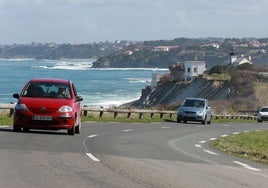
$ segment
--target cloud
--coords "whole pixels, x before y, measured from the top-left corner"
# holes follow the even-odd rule
[[[211,0],[118,0],[0,0],[0,8],[1,36],[0,43],[24,43],[33,41],[40,42],[55,42],[60,43],[65,42],[78,43],[119,40],[123,39],[130,40],[137,40],[170,39],[181,37],[195,37],[212,36],[227,37],[225,36],[242,37],[249,36],[256,37],[265,35],[268,31],[268,26],[265,25],[268,14],[266,10],[268,4],[268,0],[223,0],[219,1]]]

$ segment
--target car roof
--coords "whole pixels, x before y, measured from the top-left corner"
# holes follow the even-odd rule
[[[61,83],[66,83],[66,84],[71,82],[71,81],[66,79],[62,79],[48,78],[33,78],[28,82],[46,82]]]
[[[186,98],[186,100],[206,100],[208,99],[200,98]]]

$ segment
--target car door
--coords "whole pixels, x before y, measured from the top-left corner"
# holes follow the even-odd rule
[[[71,88],[73,89],[74,99],[74,106],[77,117],[77,120],[76,125],[79,121],[80,123],[82,111],[81,106],[81,102],[82,98],[79,96],[78,95],[78,94],[75,87],[73,83],[72,82],[72,86]]]

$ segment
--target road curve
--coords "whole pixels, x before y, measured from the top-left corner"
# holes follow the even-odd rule
[[[11,127],[0,127],[0,179],[2,187],[79,187],[178,187],[266,187],[268,180],[268,166],[263,164],[253,162],[226,154],[214,149],[211,144],[215,139],[233,134],[238,134],[242,132],[268,130],[268,123],[256,124],[213,124],[209,125],[195,124],[186,124],[166,123],[144,124],[98,123],[84,123],[81,135],[69,136],[63,131],[54,132],[33,130],[28,133],[13,133]]]

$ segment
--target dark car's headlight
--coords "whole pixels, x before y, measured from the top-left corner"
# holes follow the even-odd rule
[[[181,109],[180,109],[176,112],[179,113],[183,113],[185,112]]]
[[[62,106],[59,110],[59,112],[64,112],[65,113],[72,112],[73,111],[72,107],[68,106]]]
[[[204,113],[203,110],[200,110],[195,113],[199,116],[203,116]]]

